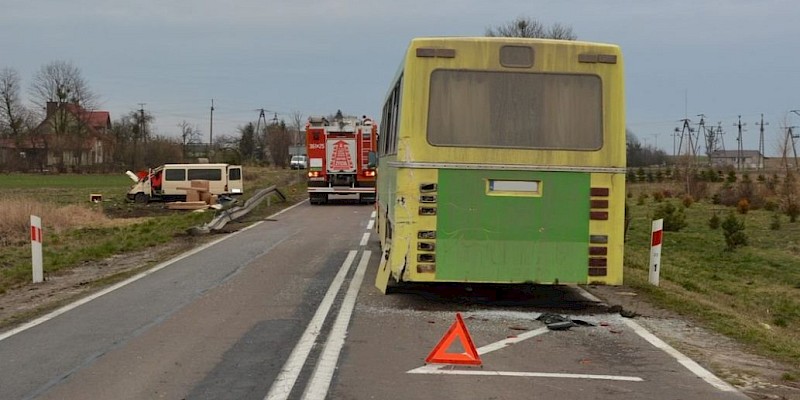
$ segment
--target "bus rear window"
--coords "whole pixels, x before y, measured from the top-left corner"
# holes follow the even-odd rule
[[[542,149],[595,150],[602,148],[603,139],[601,78],[594,75],[557,74],[452,70],[435,70],[431,76],[427,134],[428,142],[436,146],[519,148]]]

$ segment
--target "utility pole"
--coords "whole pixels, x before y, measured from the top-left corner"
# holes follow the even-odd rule
[[[140,122],[139,120],[140,135],[144,143],[145,142],[146,144],[147,137],[146,132],[145,111],[143,107],[147,104],[145,103],[139,103],[140,107]]]
[[[209,143],[210,147],[213,147],[213,113],[215,109],[214,108],[214,101],[212,97],[211,101],[210,114],[210,128],[209,130],[210,134]]]
[[[699,153],[700,143],[701,136],[704,141],[705,141],[706,153],[709,159],[710,164],[710,157],[714,147],[713,142],[713,130],[710,137],[709,132],[706,128],[704,119],[705,115],[701,113],[697,115],[700,119],[697,130],[697,140],[695,153]]]
[[[140,111],[139,132],[139,137],[143,142],[143,147],[146,151],[146,144],[147,140],[145,116],[144,107],[147,103],[138,103],[140,106],[139,113]],[[134,144],[134,168],[136,165],[136,147],[137,141],[135,139]]]
[[[760,122],[757,122],[756,125],[759,125],[760,129],[759,146],[759,167],[758,165],[759,170],[763,170],[765,166],[764,165],[765,150],[764,147],[764,126],[770,123],[764,123],[763,116],[763,112],[761,115]]]
[[[260,130],[261,122],[263,119],[265,128],[264,130],[263,139],[259,140],[263,145],[261,151],[263,156],[265,160],[269,160],[270,153],[267,138],[268,140],[267,134],[268,130],[266,129],[267,125],[265,114],[268,110],[262,108],[255,111],[259,111],[259,115],[256,126],[255,133],[255,137],[261,138],[261,134]]]
[[[672,155],[674,159],[676,155],[676,140],[677,138],[680,134],[680,129],[676,127],[673,132],[672,134],[673,138],[673,150]]]
[[[743,169],[744,165],[743,154],[743,137],[742,139],[743,126],[747,126],[745,122],[744,125],[741,121],[741,114],[738,117],[738,123],[733,125],[738,127],[737,148],[737,169],[739,170]]]
[[[684,152],[684,136],[687,136],[688,142],[687,141],[688,146],[685,148],[687,157],[691,157],[693,165],[694,159],[696,156],[694,143],[692,137],[694,130],[690,125],[690,120],[687,118],[680,121],[683,122],[683,126],[680,132],[680,139],[678,147],[678,153],[682,155]],[[676,127],[676,132],[678,129]]]

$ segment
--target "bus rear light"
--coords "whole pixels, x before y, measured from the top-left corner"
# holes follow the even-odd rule
[[[420,184],[420,192],[424,193],[429,192],[433,192],[437,191],[438,187],[439,186],[435,183],[424,183]]]
[[[589,255],[592,256],[606,256],[607,254],[607,247],[594,246],[590,246],[592,247],[589,247]]]
[[[590,243],[597,244],[603,244],[608,243],[608,236],[606,235],[590,235],[590,240],[589,238]]]
[[[370,177],[374,177],[376,174],[377,173],[373,170],[366,170],[364,173],[365,176]]]
[[[437,213],[437,208],[435,207],[419,207],[419,215],[436,215]]]
[[[422,253],[417,255],[417,261],[420,262],[431,263],[435,262],[435,254],[426,253]]]
[[[589,264],[587,264],[591,267],[606,267],[607,265],[607,259],[604,257],[599,257],[597,258],[589,258]]]
[[[320,175],[319,171],[309,171],[308,173],[308,177],[311,178],[315,178],[320,176]]]
[[[435,239],[436,237],[436,231],[418,231],[418,239]]]
[[[435,264],[417,264],[417,272],[420,273],[435,273],[436,268]]]
[[[436,203],[437,200],[436,195],[421,195],[420,198],[420,203]]]
[[[435,251],[435,243],[431,242],[418,242],[417,246],[417,250],[424,251]]]
[[[607,268],[603,267],[599,267],[595,268],[589,268],[588,271],[588,275],[591,276],[607,276]]]

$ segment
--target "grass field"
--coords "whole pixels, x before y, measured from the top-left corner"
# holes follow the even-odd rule
[[[103,175],[34,175],[11,174],[0,176],[0,209],[4,209],[0,227],[0,294],[12,287],[27,284],[31,278],[30,244],[28,235],[30,214],[42,217],[44,236],[43,256],[46,274],[58,273],[87,261],[99,260],[114,255],[143,249],[165,243],[178,236],[185,235],[188,229],[209,221],[215,216],[213,212],[198,213],[176,210],[166,210],[161,203],[151,203],[147,205],[133,204],[126,201],[126,194],[132,182],[125,174]],[[297,202],[298,193],[305,195],[305,187],[299,187],[303,172],[262,168],[245,168],[245,194],[241,200],[245,200],[259,189],[276,184]],[[257,218],[275,210],[281,206],[262,204],[249,218]],[[91,203],[89,198],[92,193],[103,195],[103,202]]]
[[[685,209],[687,226],[677,232],[665,232],[661,258],[661,284],[657,288],[648,283],[649,250],[651,221],[657,207],[668,201],[681,208],[679,199],[665,199],[658,203],[651,195],[640,205],[636,193],[647,193],[648,185],[629,185],[629,191],[635,194],[628,199],[632,219],[626,240],[625,271],[625,283],[642,290],[648,298],[657,304],[703,321],[708,326],[749,346],[760,354],[792,363],[796,368],[800,368],[800,222],[790,223],[787,216],[764,210],[752,210],[745,214],[734,214],[744,222],[748,245],[727,251],[722,228],[712,229],[708,222],[715,213],[723,220],[735,208],[712,204],[706,201],[695,202]],[[771,228],[777,217],[780,226]]]

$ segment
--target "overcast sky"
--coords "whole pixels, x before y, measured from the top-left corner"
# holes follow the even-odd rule
[[[110,111],[113,120],[141,106],[155,116],[157,133],[177,137],[177,124],[185,120],[197,126],[208,141],[211,98],[215,99],[213,135],[235,135],[238,127],[256,119],[262,107],[288,122],[293,111],[307,115],[335,113],[338,108],[349,114],[379,116],[383,97],[411,38],[421,36],[483,36],[487,27],[501,25],[520,16],[535,18],[547,25],[558,22],[571,26],[580,40],[620,44],[625,58],[627,125],[644,144],[657,145],[671,155],[673,146],[672,132],[686,116],[696,125],[702,112],[709,124],[723,123],[725,148],[735,151],[737,115],[745,122],[745,149],[758,149],[758,119],[763,112],[766,123],[766,153],[776,154],[786,125],[800,125],[800,116],[789,111],[800,109],[800,3],[796,0],[560,0],[439,0],[386,1],[382,0],[215,0],[102,0],[3,0],[0,6],[0,66],[17,69],[26,88],[41,65],[57,60],[70,61],[79,68],[92,90],[101,97],[100,108]]]

